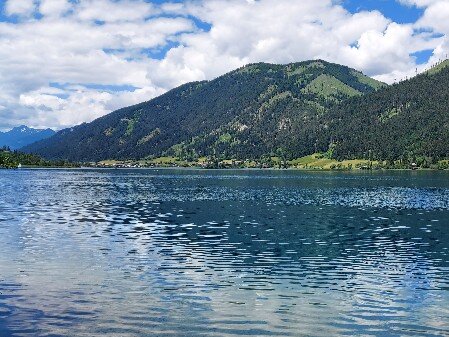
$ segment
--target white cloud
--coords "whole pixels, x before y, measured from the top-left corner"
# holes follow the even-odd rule
[[[392,22],[377,11],[350,14],[341,7],[325,0],[293,2],[289,1],[269,0],[249,2],[235,0],[221,1],[211,0],[200,4],[196,3],[184,6],[182,10],[212,25],[211,31],[203,34],[186,34],[182,38],[183,45],[170,51],[165,59],[150,74],[157,85],[167,86],[167,82],[179,84],[192,79],[208,79],[246,63],[262,61],[276,63],[285,63],[320,58],[354,67],[391,83],[397,75],[393,71],[410,72],[415,70],[415,60],[410,54],[426,48],[436,48],[437,40],[428,41],[423,34],[416,34],[412,25],[402,25]],[[179,12],[180,7],[173,9]]]
[[[15,15],[26,16],[30,15],[35,11],[36,7],[35,1],[33,0],[7,0],[5,6],[5,11],[7,15]]]
[[[448,0],[397,0],[401,3],[410,6],[425,7],[441,2],[445,2]]]
[[[431,28],[436,31],[445,33],[449,33],[449,1],[436,1],[427,8],[426,9],[423,17],[418,21],[417,25],[424,27]]]
[[[47,16],[59,16],[67,12],[68,11],[72,8],[72,4],[67,0],[41,0],[39,11],[42,15]]]
[[[433,49],[433,54],[428,63],[419,68],[425,69],[437,62],[448,58],[449,50],[449,24],[448,20],[449,16],[449,0],[407,0],[419,6],[425,7],[424,15],[414,24],[414,28],[419,31],[424,31],[423,35],[427,35],[426,40],[428,44],[428,49]],[[435,34],[440,36],[435,38]]]
[[[418,65],[410,54],[425,49],[434,49],[433,61],[447,52],[449,2],[445,0],[400,0],[403,4],[423,6],[425,13],[415,24],[396,24],[377,11],[350,14],[337,1],[327,0],[294,1],[288,0],[215,0],[187,1],[183,3],[165,3],[159,6],[142,0],[9,0],[4,6],[5,14],[18,16],[18,22],[0,22],[0,128],[21,124],[59,128],[91,120],[119,107],[150,99],[173,87],[189,81],[210,79],[250,62],[286,63],[320,58],[354,67],[388,82],[413,74]],[[195,26],[202,21],[211,27],[210,31]],[[106,85],[118,86],[118,91],[104,89]],[[31,16],[37,10],[42,14],[41,19]],[[123,90],[124,85],[138,88],[134,90]],[[151,56],[161,51],[162,59]],[[444,34],[435,39],[434,33]]]
[[[108,112],[104,107],[111,98],[111,94],[104,92],[100,92],[81,88],[73,91],[67,99],[63,99],[56,96],[44,93],[33,92],[20,95],[20,104],[37,112],[36,119],[38,124],[49,122],[53,125],[69,126],[80,123],[80,121],[88,121],[101,116]],[[57,111],[57,114],[47,112]]]
[[[107,22],[126,21],[132,21],[141,20],[151,15],[156,13],[152,5],[142,0],[123,0],[118,2],[110,0],[81,0],[76,10],[78,18],[85,20],[94,20]]]
[[[164,88],[155,88],[147,77],[147,66],[150,60],[146,54],[147,50],[161,48],[178,33],[191,31],[195,28],[190,20],[182,17],[171,18],[156,17],[149,20],[139,19],[127,12],[122,12],[131,20],[120,22],[115,20],[101,25],[81,20],[78,16],[82,8],[71,8],[71,4],[63,1],[57,4],[51,0],[41,2],[39,9],[44,16],[41,20],[24,20],[17,23],[0,22],[0,97],[0,127],[8,127],[18,124],[26,124],[32,126],[46,126],[58,128],[89,121],[119,107],[121,101],[123,105],[137,103],[136,99],[147,100],[163,92]],[[131,92],[107,92],[102,89],[75,91],[66,90],[59,98],[53,93],[42,93],[42,88],[48,88],[51,83],[87,85],[86,84],[125,86],[141,88]],[[106,2],[113,7],[120,5],[112,2]],[[81,94],[86,94],[87,99],[82,99]]]

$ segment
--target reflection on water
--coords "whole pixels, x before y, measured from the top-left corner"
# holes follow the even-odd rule
[[[240,336],[328,336],[347,335],[370,336],[449,336],[449,175],[442,173],[406,173],[350,174],[259,171],[139,170],[131,171],[59,170],[0,171],[0,336]]]

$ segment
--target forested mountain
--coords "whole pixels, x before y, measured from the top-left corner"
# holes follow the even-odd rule
[[[50,129],[35,129],[22,125],[11,130],[7,132],[0,132],[0,147],[6,146],[12,149],[18,149],[25,146],[40,140],[53,136],[56,132]]]
[[[198,82],[186,84],[150,101],[118,110],[92,122],[58,132],[55,136],[25,147],[24,151],[36,153],[50,159],[67,159],[77,161],[96,161],[106,159],[135,159],[166,154],[192,158],[208,155],[242,159],[259,157],[281,151],[291,157],[299,157],[317,150],[327,149],[329,144],[328,126],[323,117],[341,101],[371,92],[385,85],[353,69],[319,60],[285,65],[274,65],[262,63],[248,65],[211,81]]]
[[[433,163],[440,159],[449,159],[449,62],[445,61],[427,72],[411,79],[385,88],[370,94],[345,101],[330,111],[326,117],[330,132],[330,138],[333,143],[332,150],[334,158],[367,158],[385,160],[425,161]]]

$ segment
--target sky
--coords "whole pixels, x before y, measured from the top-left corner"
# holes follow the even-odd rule
[[[449,0],[187,0],[183,1],[143,0],[0,0],[0,131],[24,124],[31,127],[60,129],[91,121],[116,109],[149,100],[183,83],[200,80],[209,80],[249,63],[264,62],[283,64],[313,59],[321,59],[353,67],[381,81],[392,83],[422,71],[441,59],[446,59],[449,52]]]

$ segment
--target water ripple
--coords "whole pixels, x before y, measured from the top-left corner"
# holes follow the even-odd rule
[[[418,174],[412,173],[346,174],[249,171],[141,170],[127,171],[63,170],[5,171],[0,177],[0,334],[6,336],[307,336],[351,335],[365,336],[449,336],[449,181],[443,173]]]

